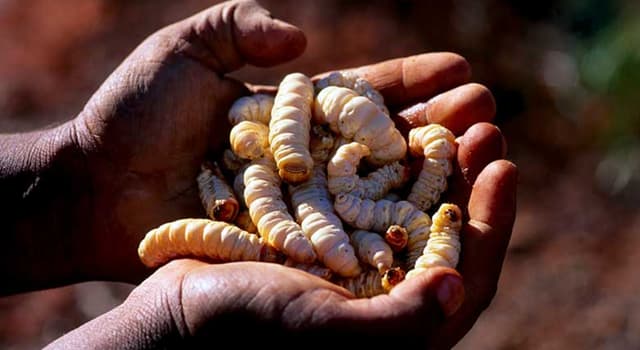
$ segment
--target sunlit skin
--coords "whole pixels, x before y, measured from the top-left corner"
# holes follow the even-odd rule
[[[476,93],[450,95],[445,92],[470,84],[470,66],[462,57],[451,53],[431,53],[390,60],[354,69],[382,93],[396,121],[398,111],[419,103],[446,106],[447,115],[437,121],[455,131],[459,142],[457,171],[452,175],[452,190],[445,199],[457,203],[467,215],[461,234],[463,248],[457,270],[434,268],[411,280],[399,283],[389,294],[367,299],[354,299],[347,291],[315,276],[277,264],[245,262],[213,265],[193,260],[176,260],[154,271],[146,269],[137,257],[136,247],[148,229],[179,218],[204,216],[195,181],[204,157],[221,153],[228,138],[227,112],[233,101],[247,93],[274,88],[248,86],[224,75],[247,64],[266,68],[293,59],[304,51],[307,39],[299,29],[272,18],[253,1],[223,3],[154,33],[129,55],[102,85],[75,119],[52,129],[25,134],[0,136],[0,192],[10,208],[2,214],[9,227],[0,237],[5,252],[0,259],[0,276],[5,282],[0,288],[3,295],[91,280],[102,279],[141,283],[123,304],[56,340],[49,348],[151,348],[165,345],[183,348],[201,341],[210,346],[240,330],[251,336],[231,341],[300,348],[294,335],[318,335],[319,341],[335,344],[334,335],[379,343],[373,335],[397,335],[413,344],[417,341],[444,348],[452,347],[466,333],[493,298],[515,217],[517,168],[503,158],[507,150],[500,131],[489,123],[495,110],[493,98],[478,98]]]

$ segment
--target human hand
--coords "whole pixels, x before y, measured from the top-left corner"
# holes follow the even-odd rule
[[[137,245],[148,230],[165,222],[186,217],[203,216],[195,181],[205,156],[218,153],[228,140],[229,129],[227,113],[233,101],[249,92],[244,84],[224,75],[246,64],[266,67],[287,61],[301,54],[307,44],[304,35],[299,29],[270,17],[267,11],[251,1],[235,1],[220,4],[156,32],[141,44],[111,75],[90,100],[80,115],[73,122],[80,145],[86,155],[93,188],[93,208],[87,218],[91,221],[83,252],[91,261],[88,275],[92,278],[117,280],[138,283],[150,273],[141,263],[137,255]]]
[[[457,270],[462,277],[464,300],[447,312],[448,317],[438,324],[427,342],[431,348],[449,348],[456,344],[471,328],[481,314],[489,305],[495,295],[502,266],[514,223],[516,210],[517,167],[504,159],[508,147],[499,129],[490,123],[495,113],[495,103],[490,91],[480,84],[469,83],[470,73],[468,63],[458,56],[445,53],[435,53],[394,60],[356,69],[357,73],[365,77],[384,94],[385,102],[389,104],[397,126],[406,134],[410,128],[436,122],[450,129],[457,137],[458,148],[456,166],[443,201],[455,203],[464,210],[465,220],[460,234],[462,248]]]
[[[435,268],[397,286],[388,294],[369,299],[354,299],[350,293],[334,284],[302,271],[271,263],[239,262],[214,265],[184,259],[172,261],[160,268],[132,292],[124,303],[110,312],[91,321],[52,343],[48,348],[126,348],[137,349],[160,348],[191,348],[210,347],[223,341],[248,348],[258,345],[275,345],[279,348],[299,348],[303,343],[321,346],[355,342],[359,347],[414,346],[436,336],[433,332],[444,317],[438,302],[444,292],[461,301],[461,284],[459,278],[444,269]]]

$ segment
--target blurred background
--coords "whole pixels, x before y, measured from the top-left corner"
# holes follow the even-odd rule
[[[471,63],[474,81],[486,85],[497,100],[497,122],[509,144],[508,158],[520,167],[517,220],[496,297],[470,333],[457,345],[455,349],[639,349],[640,341],[640,243],[640,3],[636,1],[572,0],[524,2],[514,0],[382,1],[261,1],[275,16],[300,26],[308,36],[307,52],[294,62],[272,69],[245,68],[236,75],[257,83],[273,83],[292,70],[310,74],[430,51],[454,51],[464,56]],[[107,76],[137,44],[154,31],[211,5],[213,0],[57,0],[0,0],[0,133],[19,132],[47,126],[72,118]],[[125,284],[92,282],[57,289],[0,298],[0,349],[36,349],[120,303],[133,287]]]

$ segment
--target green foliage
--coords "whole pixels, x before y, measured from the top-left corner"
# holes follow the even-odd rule
[[[638,136],[640,132],[640,13],[633,11],[626,11],[621,17],[599,33],[592,40],[586,44],[580,59],[580,66],[581,76],[585,85],[594,92],[603,97],[611,114],[611,118],[608,129],[604,131],[603,135],[608,146],[616,148],[628,148],[638,143]]]

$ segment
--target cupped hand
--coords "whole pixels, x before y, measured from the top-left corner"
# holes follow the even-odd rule
[[[167,348],[212,348],[222,343],[241,348],[270,347],[298,349],[302,347],[341,347],[354,344],[359,348],[379,348],[391,346],[402,348],[416,346],[438,336],[435,332],[446,313],[438,300],[457,298],[453,303],[461,303],[463,286],[458,275],[442,268],[434,268],[411,280],[399,284],[390,293],[372,298],[354,299],[350,293],[334,284],[302,271],[271,263],[239,262],[213,265],[189,259],[173,260],[160,268],[133,291],[122,305],[76,329],[51,344],[47,349],[88,348],[123,348],[134,349]]]
[[[228,140],[229,127],[226,115],[233,101],[248,92],[246,85],[224,75],[246,64],[266,67],[287,61],[301,54],[307,44],[304,34],[295,27],[273,18],[253,1],[234,1],[220,4],[154,33],[132,52],[94,94],[74,123],[78,141],[86,156],[93,184],[93,204],[88,242],[83,249],[89,261],[86,265],[89,277],[137,282],[149,274],[137,258],[137,245],[148,230],[163,223],[184,217],[202,217],[204,213],[199,200],[195,181],[200,165],[207,155],[216,154]]]
[[[150,273],[138,261],[136,247],[147,230],[172,220],[203,215],[194,180],[205,156],[218,153],[226,142],[229,128],[225,114],[235,99],[249,92],[250,87],[224,75],[246,64],[267,67],[293,59],[303,52],[306,42],[300,29],[275,19],[252,1],[223,3],[161,30],[151,36],[134,51],[97,91],[73,125],[92,174],[94,196],[87,252],[93,277],[137,282]],[[352,300],[343,290],[297,271],[277,266],[246,263],[212,266],[194,262],[180,263],[183,293],[186,281],[197,280],[208,288],[238,296],[244,289],[256,291],[246,301],[273,321],[290,328],[327,322],[327,327],[356,326],[352,320],[366,321],[376,329],[395,329],[393,320],[404,319],[428,338],[432,344],[445,347],[452,345],[465,334],[494,296],[515,216],[516,167],[503,159],[507,149],[500,131],[489,123],[495,112],[495,103],[489,91],[481,85],[470,83],[470,67],[462,57],[449,53],[430,53],[391,60],[354,69],[381,91],[400,129],[436,122],[448,127],[458,136],[458,167],[445,198],[464,207],[468,219],[462,231],[462,253],[458,271],[436,268],[415,281],[402,282],[390,295],[366,300]],[[437,288],[443,280],[452,281],[451,297],[437,302]],[[194,310],[194,324],[207,324],[214,311]],[[429,323],[433,315],[448,316],[446,322]],[[279,284],[287,287],[278,294],[276,289],[259,289],[266,285],[272,288]],[[428,337],[430,330],[436,330],[439,337]],[[286,309],[285,305],[297,305],[298,309]]]
[[[354,299],[350,293],[334,284],[304,272],[271,263],[244,262],[212,265],[192,260],[175,260],[161,268],[134,291],[123,305],[133,305],[129,310],[144,315],[154,315],[156,324],[163,324],[165,330],[170,329],[173,336],[165,335],[163,339],[179,338],[183,346],[212,344],[233,333],[240,335],[225,339],[235,346],[272,345],[281,348],[300,348],[303,344],[318,346],[340,344],[340,341],[364,347],[380,348],[384,344],[402,347],[422,343],[436,336],[433,332],[445,316],[445,312],[438,300],[447,300],[451,303],[460,303],[463,297],[460,277],[445,269],[434,269],[393,289],[390,294],[370,298]]]
[[[479,84],[469,82],[470,72],[469,66],[461,57],[447,53],[435,53],[388,61],[356,69],[358,73],[364,76],[383,92],[386,102],[392,106],[393,116],[398,128],[406,134],[410,128],[436,122],[450,129],[457,137],[458,149],[454,173],[449,180],[449,187],[441,200],[455,203],[463,209],[465,218],[461,233],[461,251],[460,260],[456,269],[463,278],[464,301],[437,329],[438,336],[429,339],[430,348],[446,349],[453,346],[469,331],[483,311],[489,306],[496,292],[503,263],[515,220],[518,170],[514,164],[504,159],[507,151],[506,141],[497,127],[489,123],[494,117],[496,108],[493,96],[487,88]]]

